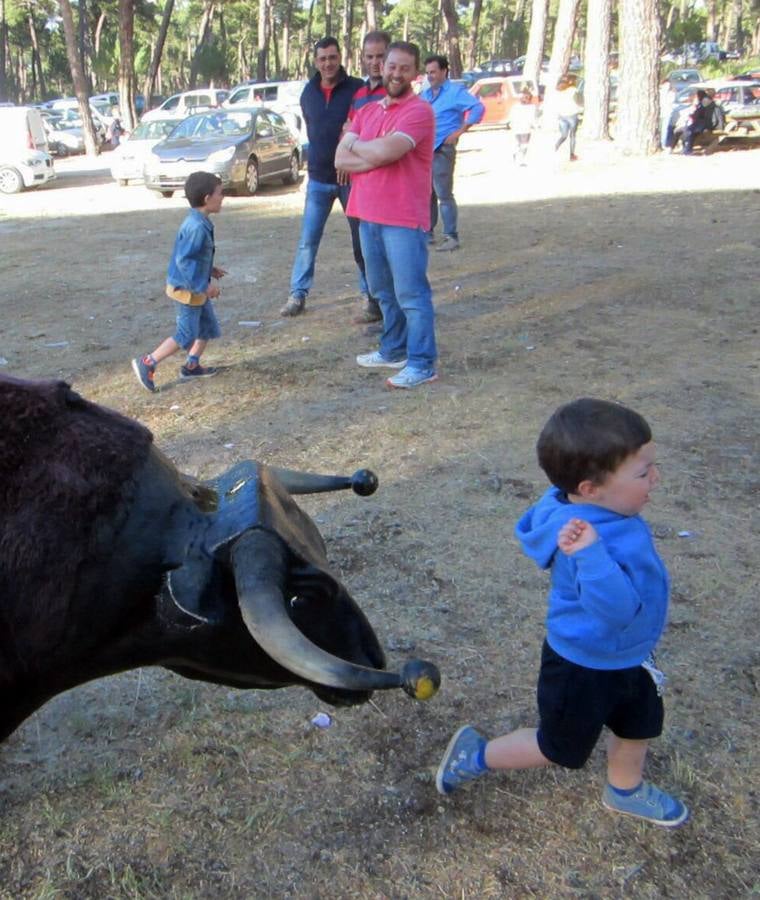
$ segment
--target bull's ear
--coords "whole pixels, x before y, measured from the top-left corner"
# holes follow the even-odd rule
[[[80,409],[88,405],[86,401],[65,382],[59,382],[58,387],[62,401],[67,407]]]
[[[170,596],[176,605],[187,614],[203,622],[209,622],[215,619],[213,604],[207,599],[213,575],[214,563],[205,546],[210,523],[208,517],[188,507],[180,506],[173,512],[167,529],[163,565],[168,570],[167,585]]]

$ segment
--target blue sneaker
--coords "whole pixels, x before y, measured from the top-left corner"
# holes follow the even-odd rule
[[[204,367],[199,364],[191,368],[185,365],[182,366],[180,370],[180,380],[184,381],[202,378],[212,377],[218,374],[218,368],[209,366],[210,367]]]
[[[618,794],[607,783],[602,796],[602,803],[609,810],[633,816],[666,827],[676,827],[685,822],[689,814],[688,808],[678,799],[669,795],[650,783],[643,781],[640,786],[633,794],[622,796]]]
[[[155,366],[147,362],[147,357],[138,357],[131,361],[132,368],[140,384],[148,391],[154,393],[157,389],[154,383],[154,378]]]
[[[436,773],[436,788],[440,794],[447,795],[464,784],[484,774],[487,770],[477,762],[486,744],[486,739],[469,725],[465,725],[456,732],[451,739]]]
[[[399,372],[386,380],[387,386],[391,388],[404,389],[411,389],[423,384],[437,380],[438,376],[436,372],[432,370],[417,369],[407,366]]]

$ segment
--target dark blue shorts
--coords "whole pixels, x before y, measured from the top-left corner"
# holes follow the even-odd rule
[[[661,734],[664,716],[663,704],[650,675],[642,666],[616,670],[596,670],[575,664],[560,656],[544,640],[537,694],[540,722],[537,737],[539,748],[545,757],[554,763],[569,768],[581,768],[593,751],[603,727],[607,726],[617,737],[629,740],[653,739]]]
[[[211,340],[219,337],[221,332],[212,302],[209,298],[203,305],[193,306],[175,301],[176,323],[176,330],[173,337],[179,346],[185,349],[189,349],[195,340]]]

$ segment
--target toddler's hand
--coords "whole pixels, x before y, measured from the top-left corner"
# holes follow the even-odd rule
[[[211,299],[216,298],[220,295],[220,286],[213,284],[209,284],[207,291],[207,297]]]
[[[214,266],[211,273],[213,278],[220,279],[226,275],[228,271],[218,267]]]
[[[587,521],[576,518],[569,521],[560,529],[558,536],[558,548],[567,555],[571,555],[580,550],[591,545],[596,541],[598,536],[596,531],[592,525]]]

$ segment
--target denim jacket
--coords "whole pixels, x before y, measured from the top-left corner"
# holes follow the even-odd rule
[[[167,272],[167,283],[173,287],[187,290],[197,294],[206,294],[210,280],[215,249],[214,238],[214,229],[209,217],[195,209],[191,209],[179,228]]]

